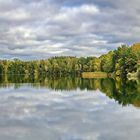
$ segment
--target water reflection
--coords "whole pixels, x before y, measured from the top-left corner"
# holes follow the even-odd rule
[[[131,105],[139,106],[139,83],[130,81],[123,81],[119,79],[114,80],[112,79],[85,79],[70,77],[57,78],[55,77],[49,77],[47,78],[43,76],[39,78],[35,77],[15,76],[2,76],[0,79],[0,140],[133,140],[139,140],[139,136],[140,124],[138,123],[140,120],[140,110]],[[123,105],[133,104],[128,106],[123,107],[116,102],[118,102]]]
[[[140,107],[140,82],[136,81],[128,81],[117,78],[115,80],[113,79],[108,78],[104,79],[85,79],[78,77],[50,77],[42,76],[38,77],[30,76],[19,75],[21,76],[10,75],[0,76],[0,87],[9,87],[12,85],[14,85],[15,89],[19,88],[25,84],[25,83],[32,87],[37,88],[43,88],[43,87],[55,90],[68,90],[66,91],[79,89],[82,90],[90,90],[92,91],[99,90],[108,96],[109,98],[114,99],[120,104],[124,106],[131,104],[137,107]]]

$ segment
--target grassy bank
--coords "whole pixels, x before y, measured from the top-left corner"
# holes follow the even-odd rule
[[[82,74],[82,78],[107,78],[108,76],[109,75],[105,72],[83,72]]]

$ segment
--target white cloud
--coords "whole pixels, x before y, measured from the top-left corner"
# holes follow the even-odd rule
[[[85,4],[87,5],[83,5],[76,7],[62,7],[61,10],[62,13],[75,14],[80,14],[78,13],[87,14],[95,14],[99,13],[99,9],[94,5],[89,5]]]
[[[22,9],[15,9],[17,10],[7,11],[3,13],[0,13],[0,18],[2,18],[10,20],[26,20],[30,18],[30,14],[26,11]]]
[[[57,16],[54,17],[54,20],[58,21],[62,21],[63,22],[68,21],[71,22],[69,21],[75,18],[79,18],[77,17],[82,15],[85,16],[85,14],[90,15],[94,15],[100,12],[99,11],[99,10],[96,6],[92,5],[80,5],[82,6],[74,7],[63,7],[61,8],[59,13],[55,15]]]
[[[26,58],[27,54],[31,59],[35,56],[39,58],[47,58],[53,55],[71,55],[82,56],[95,55],[97,56],[102,54],[117,47],[118,44],[126,43],[130,44],[139,41],[140,29],[140,18],[139,13],[140,9],[138,5],[140,4],[138,0],[128,2],[125,0],[114,1],[104,0],[100,1],[96,0],[93,2],[89,0],[85,1],[79,0],[78,1],[72,0],[50,0],[43,0],[39,1],[25,0],[22,1],[18,0],[9,0],[5,1],[0,1],[0,46],[1,58],[5,57],[11,58],[15,57]]]

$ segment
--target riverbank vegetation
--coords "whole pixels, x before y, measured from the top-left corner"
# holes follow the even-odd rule
[[[82,78],[107,78],[109,75],[105,72],[84,72],[81,74]]]
[[[102,55],[99,57],[86,57],[88,58],[82,57],[79,58],[70,56],[53,57],[46,60],[45,60],[23,61],[18,59],[10,60],[0,60],[0,74],[5,75],[3,74],[22,75],[32,75],[36,76],[43,75],[64,76],[69,75],[79,75],[84,72],[99,72],[112,73],[117,76],[121,76],[119,77],[125,76],[129,73],[134,73],[139,71],[140,57],[140,43],[138,43],[131,46],[123,45],[119,47],[115,50],[114,51],[110,51],[106,54]]]

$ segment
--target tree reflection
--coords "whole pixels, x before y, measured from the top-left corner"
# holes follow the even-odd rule
[[[124,106],[131,104],[132,104],[137,107],[140,107],[140,82],[138,81],[128,81],[125,79],[116,78],[115,80],[113,79],[105,78],[107,79],[85,79],[78,77],[48,77],[41,75],[39,77],[35,77],[28,75],[1,75],[0,78],[0,87],[8,88],[9,87],[13,84],[15,88],[19,88],[24,83],[31,85],[33,87],[44,87],[49,88],[55,90],[74,90],[78,89],[83,90],[99,90],[104,93],[110,98],[115,100],[120,104]]]

